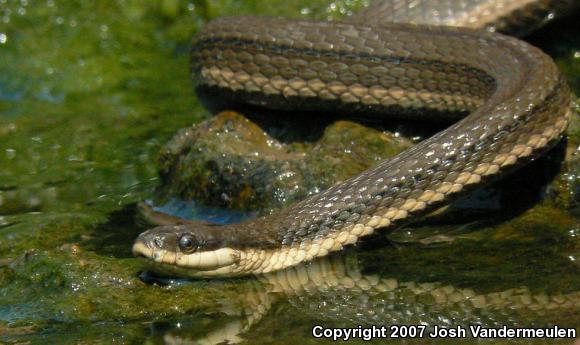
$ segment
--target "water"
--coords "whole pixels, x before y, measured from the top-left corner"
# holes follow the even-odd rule
[[[0,1],[0,341],[8,343],[169,343],[180,339],[207,340],[217,334],[254,343],[318,343],[311,335],[312,325],[415,324],[435,319],[479,320],[543,326],[554,324],[578,328],[578,306],[544,314],[528,313],[519,308],[476,308],[454,303],[433,302],[434,294],[408,287],[430,284],[484,296],[498,292],[515,291],[524,296],[571,296],[578,291],[578,220],[557,203],[539,204],[501,223],[481,225],[447,244],[395,244],[379,239],[330,264],[342,279],[330,287],[322,288],[314,282],[308,293],[283,289],[270,280],[238,279],[188,282],[159,279],[147,274],[144,261],[131,257],[130,246],[142,228],[135,224],[135,203],[150,198],[157,182],[157,156],[160,148],[178,129],[209,116],[192,94],[188,73],[188,49],[191,37],[210,18],[229,14],[254,13],[314,18],[336,18],[360,6],[363,1],[338,1],[329,5],[326,1],[270,1],[268,7],[257,1],[194,1],[158,0],[145,3],[138,1]],[[555,57],[576,92],[580,92],[580,37],[569,20],[546,30],[530,39]],[[398,286],[389,291],[365,290],[358,285],[364,281],[396,281]],[[203,209],[200,213],[235,219],[239,214]],[[340,276],[342,259],[351,265],[348,277]],[[578,176],[570,172],[568,178],[574,183]],[[412,340],[405,343],[425,343],[430,341]]]

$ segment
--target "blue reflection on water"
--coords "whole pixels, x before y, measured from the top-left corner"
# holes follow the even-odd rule
[[[174,198],[172,198],[166,203],[160,206],[155,204],[150,200],[145,201],[155,211],[190,220],[195,220],[206,221],[219,224],[228,224],[235,223],[250,219],[255,218],[257,214],[256,212],[244,212],[240,211],[215,207],[204,206],[195,201],[186,201]]]

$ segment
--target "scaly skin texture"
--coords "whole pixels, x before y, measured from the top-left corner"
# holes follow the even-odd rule
[[[482,184],[498,178],[544,152],[559,141],[571,117],[569,90],[553,61],[541,51],[518,39],[482,30],[393,23],[364,23],[359,16],[347,22],[317,22],[270,18],[238,17],[219,19],[210,23],[195,38],[192,50],[192,76],[197,87],[210,95],[217,92],[226,99],[278,109],[303,110],[350,111],[386,117],[428,118],[466,116],[450,127],[397,156],[321,193],[271,215],[247,222],[219,227],[195,223],[154,228],[140,235],[133,248],[135,253],[153,258],[157,262],[189,268],[185,274],[194,277],[231,276],[274,271],[338,251],[379,229],[389,228],[411,220]],[[566,1],[521,1],[525,9],[496,7],[494,14],[497,21],[548,5],[566,6]],[[370,16],[371,12],[384,13],[385,3],[378,3],[363,15]],[[180,248],[179,241],[185,235],[194,242],[191,248]],[[490,20],[484,20],[474,27],[490,27]],[[502,1],[485,2],[488,10]]]

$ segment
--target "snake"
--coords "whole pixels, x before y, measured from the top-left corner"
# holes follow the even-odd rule
[[[563,137],[573,114],[569,87],[552,59],[536,47],[505,33],[526,34],[529,30],[568,12],[577,5],[573,0],[461,0],[455,1],[388,0],[375,2],[359,13],[339,21],[324,21],[244,16],[218,18],[210,22],[194,37],[191,52],[191,73],[196,89],[228,101],[275,109],[313,112],[357,112],[387,120],[401,118],[427,121],[455,119],[453,124],[396,156],[382,161],[364,172],[330,188],[268,215],[236,224],[218,225],[201,222],[181,222],[154,227],[140,234],[132,247],[133,254],[148,258],[180,275],[193,278],[230,277],[273,272],[307,262],[361,241],[364,237],[411,222],[480,186],[503,177],[548,151]]]

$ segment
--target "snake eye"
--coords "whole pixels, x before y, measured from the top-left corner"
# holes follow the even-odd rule
[[[179,239],[179,247],[182,252],[186,253],[190,253],[194,252],[197,248],[198,243],[197,242],[195,238],[190,234],[183,234]]]

